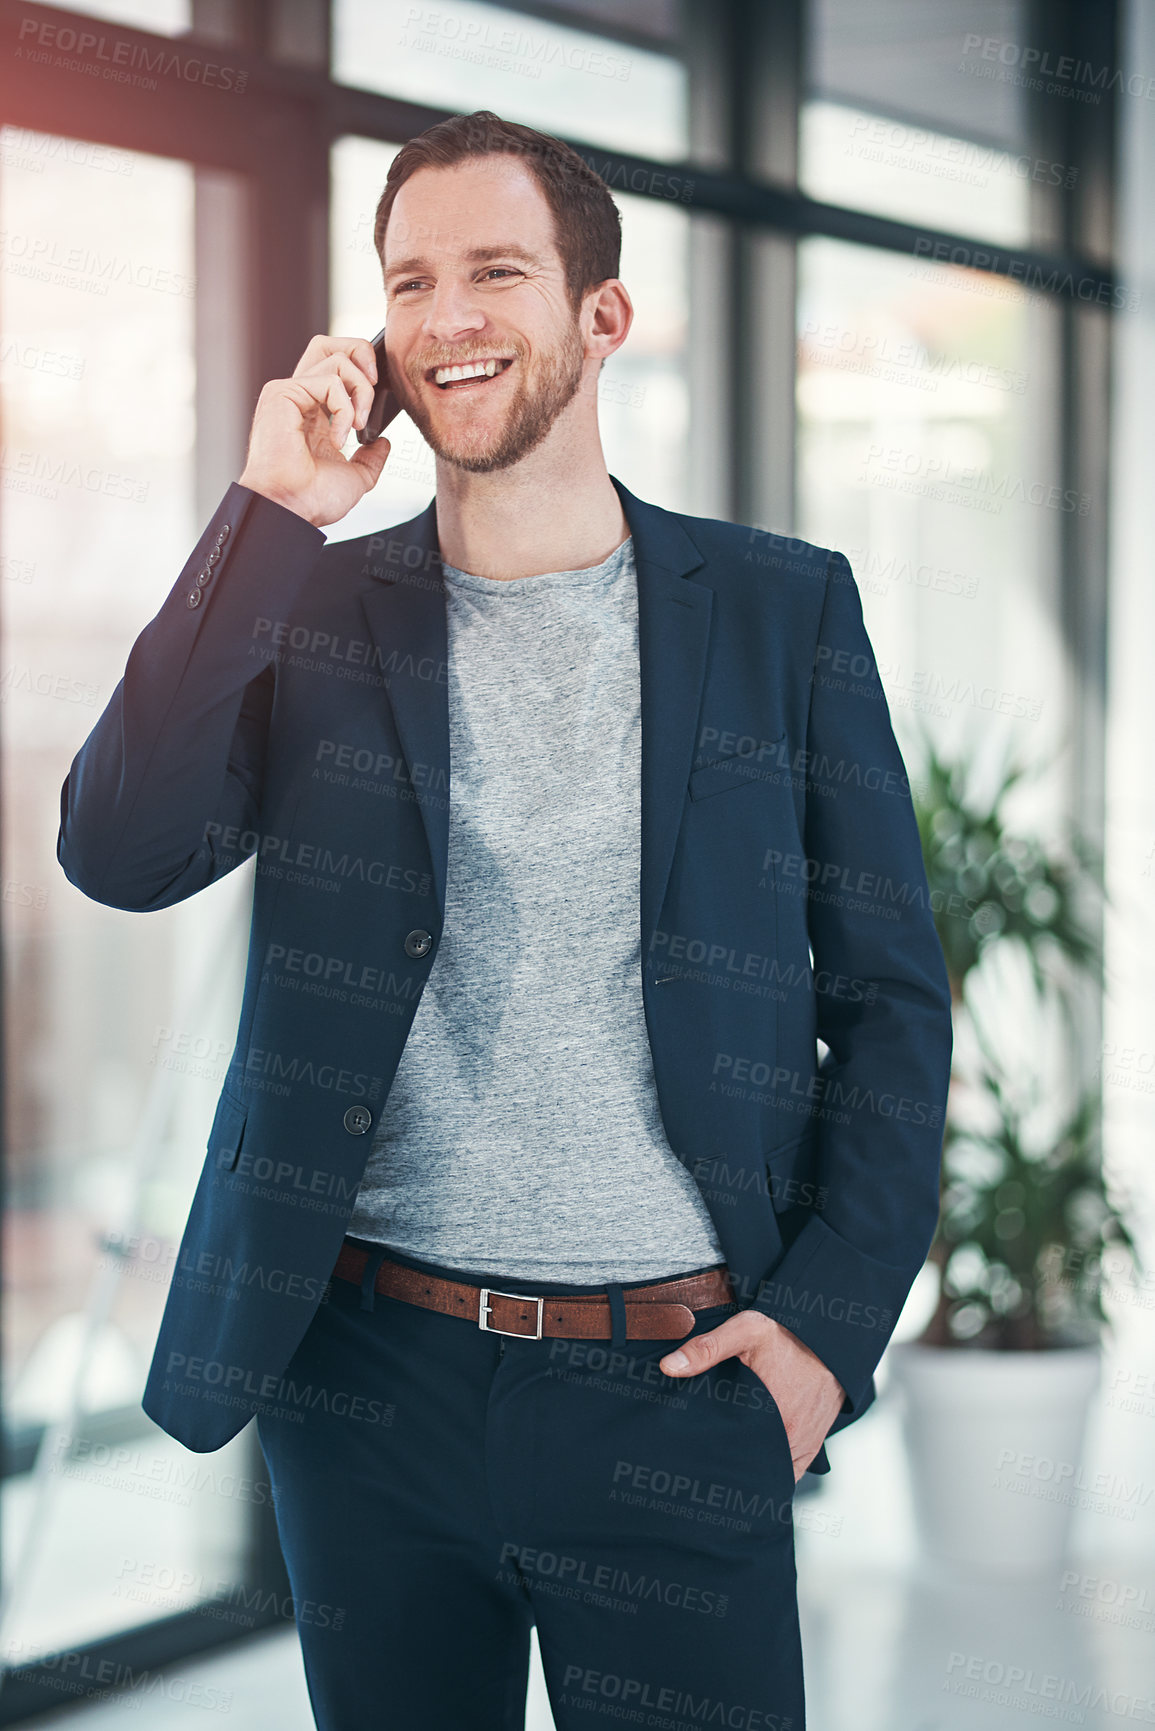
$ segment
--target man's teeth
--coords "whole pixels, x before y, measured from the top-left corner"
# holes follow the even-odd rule
[[[499,368],[504,369],[507,360],[491,358],[486,360],[467,364],[438,368],[434,374],[434,381],[438,386],[455,381],[479,377],[492,377]]]

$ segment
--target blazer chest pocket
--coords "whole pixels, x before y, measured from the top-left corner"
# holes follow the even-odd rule
[[[772,785],[780,780],[782,767],[778,760],[778,752],[766,748],[779,746],[786,738],[784,730],[771,739],[760,742],[757,751],[734,753],[694,769],[689,776],[688,787],[691,799],[696,801],[729,791],[760,785]]]
[[[234,1171],[239,1158],[249,1106],[247,1102],[238,1102],[223,1092],[218,1102],[208,1141],[208,1151],[214,1170]]]

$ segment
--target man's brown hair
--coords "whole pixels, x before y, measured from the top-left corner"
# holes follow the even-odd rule
[[[483,110],[442,121],[407,142],[393,160],[376,211],[373,241],[382,263],[385,232],[395,196],[406,180],[419,169],[448,167],[472,158],[501,154],[520,157],[535,177],[552,211],[556,247],[563,263],[568,294],[575,312],[588,289],[619,274],[621,235],[620,213],[605,183],[567,143],[521,124],[502,120],[493,111]]]

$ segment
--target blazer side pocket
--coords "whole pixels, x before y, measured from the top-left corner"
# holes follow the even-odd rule
[[[222,1091],[211,1127],[208,1142],[208,1153],[215,1170],[230,1171],[235,1169],[240,1154],[249,1106],[249,1102],[239,1102]]]
[[[776,1214],[781,1215],[797,1207],[810,1208],[817,1206],[817,1189],[813,1175],[813,1163],[815,1126],[811,1124],[764,1156],[770,1199]]]
[[[778,746],[786,737],[785,730],[759,747],[761,755],[752,753],[734,753],[693,770],[687,780],[691,799],[695,801],[731,790],[774,781],[780,778],[781,766],[776,760],[776,754],[765,754],[765,745]]]

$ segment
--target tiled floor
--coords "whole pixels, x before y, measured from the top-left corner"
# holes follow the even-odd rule
[[[1143,1705],[1155,1692],[1150,1615],[1146,1634],[1122,1633],[1102,1623],[1074,1623],[1056,1609],[1052,1582],[1034,1588],[978,1583],[963,1588],[864,1571],[830,1573],[821,1568],[810,1572],[802,1593],[808,1696],[808,1731],[1008,1731],[1050,1707],[1062,1721],[1109,1725],[1116,1713],[1138,1706],[1140,1723],[1152,1723],[1152,1709]],[[278,1632],[243,1640],[214,1658],[180,1667],[181,1695],[194,1683],[211,1684],[228,1702],[228,1724],[249,1731],[313,1731],[298,1649],[292,1632]],[[117,1731],[129,1722],[140,1731],[187,1731],[206,1722],[202,1709],[159,1697],[130,1716],[116,1701],[36,1717],[28,1731]],[[1018,1659],[1025,1674],[1018,1686],[990,1691],[959,1677],[958,1654],[1004,1664]],[[524,1731],[554,1731],[535,1650]],[[1078,1710],[1087,1690],[1104,1689],[1096,1704],[1109,1715]]]
[[[1105,1596],[1063,1590],[1055,1570],[1043,1578],[951,1577],[921,1560],[914,1542],[897,1411],[885,1394],[861,1422],[830,1443],[832,1473],[796,1506],[796,1541],[810,1731],[1021,1731],[1040,1718],[1105,1727],[1117,1722],[1155,1724],[1155,1509],[1149,1458],[1151,1421],[1101,1407],[1087,1442],[1090,1470],[1108,1461],[1134,1483],[1133,1519],[1080,1510],[1072,1536],[1072,1569],[1112,1588]],[[232,1693],[227,1723],[244,1731],[313,1731],[295,1637],[291,1631],[254,1636],[202,1661],[184,1663],[172,1700],[155,1696],[126,1719],[124,1703],[112,1702],[39,1716],[28,1731],[108,1731],[130,1722],[139,1731],[193,1731],[206,1723],[204,1711],[179,1698],[197,1681]],[[554,1731],[535,1650],[525,1731]],[[1125,1615],[1117,1608],[1124,1593],[1130,1601]]]
[[[187,1663],[179,1667],[183,1695],[194,1684],[211,1684],[219,1693],[216,1699],[227,1706],[226,1725],[244,1731],[314,1731],[296,1637],[292,1631],[278,1631],[241,1640],[218,1656],[197,1664]],[[137,1731],[188,1731],[206,1723],[205,1712],[180,1701],[158,1699],[146,1710],[126,1715],[125,1706],[112,1700],[97,1706],[38,1716],[26,1722],[30,1731],[81,1731],[122,1731],[127,1722]],[[525,1731],[554,1731],[537,1659],[535,1642]]]

